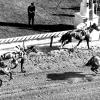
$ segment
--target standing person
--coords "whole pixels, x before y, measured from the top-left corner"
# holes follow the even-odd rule
[[[94,13],[97,14],[98,3],[97,0],[95,0],[93,1],[94,5]]]
[[[34,24],[34,22],[35,10],[34,2],[32,2],[31,5],[28,6],[28,22],[29,26],[32,20],[32,27]]]

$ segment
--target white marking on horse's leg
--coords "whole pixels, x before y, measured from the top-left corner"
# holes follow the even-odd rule
[[[60,47],[62,50],[63,46],[62,43]]]

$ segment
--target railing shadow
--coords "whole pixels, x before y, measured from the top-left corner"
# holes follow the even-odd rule
[[[51,51],[58,50],[59,50],[61,49],[57,46],[51,46],[53,47],[47,46],[43,46],[38,48],[42,51],[40,52],[42,52],[49,55]]]
[[[74,17],[74,15],[64,14],[51,14],[54,16],[65,16],[70,17]]]
[[[72,7],[70,8],[62,8],[60,9],[67,10],[65,9],[75,10],[79,11],[80,9],[80,7]]]

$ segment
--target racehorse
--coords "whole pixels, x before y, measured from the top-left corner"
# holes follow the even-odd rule
[[[33,52],[37,53],[38,52],[37,48],[33,45],[31,45],[27,46],[25,49],[24,47],[24,51],[25,51],[27,55],[31,52]]]
[[[12,69],[16,68],[18,64],[18,60],[22,55],[22,51],[19,52],[15,51],[11,51],[7,52],[1,55],[0,57],[0,61],[10,60],[9,61],[10,63],[14,65],[15,66],[10,68]]]
[[[78,44],[73,48],[77,48],[75,47],[79,46],[80,43],[84,40],[86,40],[88,48],[89,49],[90,33],[94,30],[94,29],[98,31],[99,30],[97,26],[95,25],[97,24],[95,24],[91,25],[92,26],[85,28],[87,29],[77,29],[68,31],[68,32],[61,36],[60,40],[58,41],[61,42],[61,47],[65,46],[64,45],[69,43],[72,42],[72,38],[74,38],[79,41]]]
[[[0,61],[7,60],[13,58],[17,57],[16,56],[14,52],[7,52],[3,54],[0,56]]]
[[[12,68],[10,69],[15,69],[17,66],[19,62],[21,65],[21,72],[24,73],[26,72],[24,69],[23,65],[26,59],[27,59],[26,55],[27,57],[26,53],[23,48],[19,50],[22,50],[20,51],[20,55],[16,58],[11,60],[11,63],[14,65],[16,65]]]
[[[3,64],[5,63],[0,61],[0,73],[1,73],[5,74],[11,78],[9,80],[13,79],[12,76],[12,74],[10,69],[7,65]]]
[[[84,65],[88,66],[91,66],[91,70],[97,74],[98,70],[97,70],[100,66],[100,57],[98,56],[95,56],[91,57],[91,59]]]
[[[22,55],[22,49],[20,45],[14,47],[8,51],[6,51],[6,52],[1,54],[0,57],[0,61],[5,60],[7,60],[13,58],[13,59],[17,57],[17,58]]]
[[[17,47],[19,47],[18,50],[16,46],[13,50],[12,50],[8,52],[4,53],[0,56],[0,61],[10,60],[9,61],[10,65],[11,63],[10,69],[14,69],[18,66],[19,62],[19,58],[20,59],[21,67],[21,72],[25,72],[25,71],[23,67],[24,60],[24,56],[22,55],[24,55],[23,48],[20,48],[20,46]],[[12,79],[12,73],[8,71],[8,67],[4,68],[3,69],[5,70],[1,70],[7,75],[10,74],[10,78]],[[4,64],[1,66],[6,66]],[[13,66],[12,67],[12,65],[13,65]],[[9,73],[8,74],[8,72],[9,72]]]

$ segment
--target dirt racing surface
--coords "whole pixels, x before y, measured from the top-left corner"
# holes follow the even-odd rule
[[[73,53],[69,52],[67,49],[63,49],[59,50],[58,47],[48,48],[50,47],[42,47],[38,49],[42,52],[37,54],[33,53],[30,54],[25,63],[24,66],[26,70],[26,73],[20,73],[20,63],[19,65],[16,69],[12,70],[13,74],[13,79],[9,82],[9,77],[5,75],[0,75],[0,79],[3,80],[3,84],[0,88],[0,100],[100,100],[100,75],[99,73],[95,76],[93,72],[91,71],[89,66],[84,66],[85,63],[94,55],[100,55],[100,48],[96,48],[92,50],[88,50],[83,48],[75,50]],[[74,20],[73,20],[75,12],[79,12],[80,8],[79,8],[81,0],[0,0],[0,38],[6,38],[20,36],[30,35],[51,32],[61,31],[73,29],[73,24]],[[29,27],[28,24],[27,8],[30,3],[34,1],[35,2],[36,10],[35,19],[35,23],[34,27]],[[6,65],[11,66],[8,61]],[[98,10],[98,15],[100,15],[100,10]]]
[[[7,80],[10,78],[8,76],[4,75],[0,75],[0,76],[3,81],[3,83],[1,87],[0,88],[0,100],[99,100],[100,98],[100,76],[99,72],[95,77],[95,74],[91,71],[89,66],[84,66],[90,58],[94,55],[100,55],[100,48],[98,47],[92,48],[92,50],[82,49],[77,49],[73,52],[69,52],[69,50],[67,49],[60,49],[57,47],[49,48],[51,47],[39,47],[40,52],[36,54],[37,53],[30,53],[24,65],[25,69],[26,69],[26,73],[20,73],[20,64],[16,69],[12,70],[13,75],[13,79],[11,81]]]

